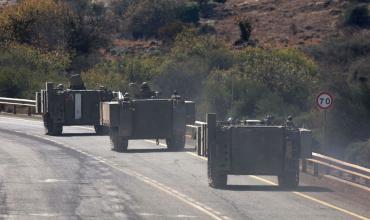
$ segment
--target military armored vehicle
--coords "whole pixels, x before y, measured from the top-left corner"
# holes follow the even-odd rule
[[[36,93],[36,104],[37,102],[36,112],[43,115],[44,126],[46,130],[46,134],[53,135],[58,135],[62,134],[63,126],[80,125],[90,125],[94,126],[96,133],[101,134],[107,133],[107,129],[100,125],[100,102],[105,101],[109,101],[113,99],[113,93],[107,90],[103,87],[97,90],[86,90],[86,89],[80,75],[72,75],[70,79],[70,87],[66,90],[62,84],[55,87],[52,82],[46,82],[46,89]]]
[[[195,120],[195,107],[194,102],[184,101],[179,95],[175,94],[170,98],[166,99],[162,99],[158,98],[158,93],[150,92],[148,88],[143,92],[132,97],[127,92],[122,100],[106,102],[101,102],[101,125],[109,127],[110,131],[110,137],[112,145],[112,150],[123,152],[128,150],[128,141],[131,139],[158,139],[165,139],[169,150],[178,151],[184,149],[185,143],[186,124],[193,124]]]
[[[207,114],[207,141],[208,163],[208,172],[209,186],[217,188],[224,188],[227,184],[227,175],[274,175],[278,176],[278,184],[282,187],[296,187],[299,183],[299,159],[303,157],[310,157],[311,152],[311,131],[304,129],[299,129],[295,127],[290,118],[284,125],[278,126],[272,125],[263,121],[251,120],[236,123],[224,122],[216,122],[216,114]]]

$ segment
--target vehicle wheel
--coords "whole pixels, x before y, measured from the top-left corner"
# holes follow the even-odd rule
[[[217,188],[221,189],[226,187],[227,183],[227,174],[217,173],[213,173],[208,176],[208,180],[209,186],[214,187],[212,188]],[[212,172],[211,170],[210,172]]]
[[[47,114],[43,115],[44,126],[46,130],[46,134],[51,135],[56,135],[54,136],[60,135],[62,134],[63,126],[61,124],[55,123],[51,119],[49,115],[50,114]]]
[[[208,171],[208,180],[209,186],[213,187],[214,188],[225,188],[227,184],[227,175],[228,174],[219,172],[213,167],[212,166],[212,158],[211,153],[208,158],[207,173]]]
[[[127,151],[128,145],[128,139],[124,137],[119,136],[118,132],[118,128],[114,127],[116,128],[110,128],[110,130],[109,135],[110,133],[110,138],[112,146],[112,150],[119,152],[123,152]]]
[[[166,140],[167,148],[172,151],[180,151],[184,150],[185,146],[185,132],[179,132],[174,134],[173,134],[171,138],[167,138]]]
[[[97,135],[105,135],[109,133],[109,131],[108,127],[99,125],[94,125],[94,128]]]
[[[287,188],[294,188],[298,187],[299,183],[299,171],[295,172],[288,172],[282,173],[282,174],[278,176],[278,183],[280,187]]]

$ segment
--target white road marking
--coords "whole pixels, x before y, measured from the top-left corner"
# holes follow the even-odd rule
[[[138,213],[138,215],[143,216],[158,217],[167,219],[168,218],[198,218],[197,216],[187,215],[164,215],[152,213]]]
[[[28,215],[32,216],[47,217],[52,217],[61,216],[59,214],[51,213],[31,213]]]
[[[369,218],[368,218],[352,212],[348,210],[341,208],[329,203],[315,198],[300,192],[293,191],[292,193],[301,197],[320,204],[327,207],[334,209],[340,212],[344,213],[362,220],[370,220]],[[265,183],[272,185],[277,186],[277,184],[273,182],[263,178],[253,175],[249,175],[250,177]],[[208,158],[199,156],[195,153],[191,152],[185,152],[193,156],[203,160],[208,160]]]
[[[44,183],[52,183],[63,182],[67,182],[68,180],[54,179],[44,179],[46,180],[41,180],[37,182]]]
[[[87,155],[88,153],[84,151],[73,148],[75,147],[70,147],[62,143],[58,142],[46,137],[29,133],[26,133],[26,135],[32,136],[49,141],[56,144],[83,154],[104,164],[110,167],[126,174],[134,177],[149,185],[170,195],[185,203],[194,208],[202,212],[212,218],[218,220],[223,220],[224,216],[215,213],[212,208],[209,207],[204,204],[197,201],[173,189],[172,188],[161,183],[135,171],[129,169],[116,166],[111,163],[106,161],[100,156]]]

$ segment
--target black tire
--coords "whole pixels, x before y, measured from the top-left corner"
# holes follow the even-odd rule
[[[118,128],[110,128],[110,133],[109,131],[110,137],[112,148],[110,148],[114,151],[121,152],[126,152],[128,147],[128,139],[124,137],[119,136],[118,132]]]
[[[299,171],[297,170],[296,172],[292,171],[288,172],[285,172],[279,175],[278,176],[278,183],[280,187],[285,188],[294,188],[298,187],[299,183]]]
[[[57,136],[62,134],[63,128],[62,124],[54,123],[52,119],[50,118],[49,114],[44,114],[46,115],[43,115],[44,126],[46,131],[45,133],[48,135],[50,135]]]
[[[226,187],[227,185],[227,174],[213,172],[213,174],[212,171],[208,171],[211,172],[211,173],[208,177],[208,183],[210,187],[221,189]]]
[[[185,132],[178,132],[174,134],[173,134],[171,138],[167,138],[166,140],[167,148],[171,151],[183,151],[185,147]]]
[[[211,153],[208,156],[207,172],[208,174],[208,185],[214,188],[225,188],[227,184],[227,174],[225,173],[220,172],[212,166],[213,163]]]
[[[109,133],[109,128],[105,126],[98,125],[94,125],[94,128],[97,135],[105,135]]]

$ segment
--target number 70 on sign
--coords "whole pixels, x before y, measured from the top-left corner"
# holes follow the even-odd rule
[[[328,109],[332,107],[334,99],[333,100],[333,95],[328,92],[321,92],[316,98],[316,105],[321,109]]]

